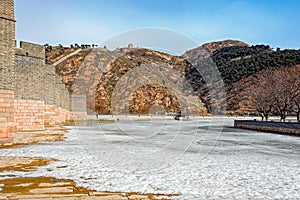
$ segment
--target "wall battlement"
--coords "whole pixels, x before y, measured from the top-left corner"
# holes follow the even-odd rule
[[[21,41],[20,44],[20,48],[15,48],[15,54],[21,56],[33,57],[34,58],[45,59],[45,47],[42,45],[35,44],[27,42]]]

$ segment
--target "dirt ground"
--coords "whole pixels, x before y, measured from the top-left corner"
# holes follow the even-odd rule
[[[178,195],[156,194],[147,194],[129,193],[107,192],[108,191],[100,192],[86,189],[82,187],[78,187],[75,182],[71,180],[59,179],[52,177],[34,177],[30,178],[18,177],[14,176],[14,171],[21,171],[26,172],[34,170],[39,166],[47,165],[50,162],[54,162],[57,160],[51,159],[32,158],[20,157],[4,157],[0,155],[0,172],[5,171],[9,171],[9,174],[2,178],[0,174],[0,200],[35,200],[40,199],[75,200],[86,200],[84,199],[93,200],[142,200],[169,199]],[[60,127],[51,127],[43,131],[27,132],[19,132],[15,134],[15,138],[13,140],[5,141],[0,141],[0,148],[15,148],[21,145],[28,145],[40,142],[52,142],[59,141],[64,139],[64,133],[67,129]]]

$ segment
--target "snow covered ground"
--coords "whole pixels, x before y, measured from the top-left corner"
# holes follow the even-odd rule
[[[111,123],[91,123],[74,127],[66,134],[67,137],[65,141],[53,143],[44,143],[12,149],[0,149],[0,156],[20,156],[54,158],[60,160],[43,167],[39,167],[37,171],[29,172],[13,172],[19,176],[51,176],[76,180],[79,185],[100,191],[116,191],[150,193],[180,193],[180,199],[300,199],[300,137],[286,136],[274,134],[228,128],[225,126],[233,126],[233,121],[229,120],[177,121],[165,121],[119,121]],[[11,174],[11,172],[7,171],[0,174],[0,175]]]

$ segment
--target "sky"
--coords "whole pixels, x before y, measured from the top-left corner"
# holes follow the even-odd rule
[[[287,48],[300,49],[300,0],[294,0],[208,0],[84,0],[15,0],[15,8],[17,24],[16,29],[16,39],[42,44],[47,43],[53,45],[62,44],[68,46],[73,43],[84,44],[96,44],[100,46],[108,44],[108,48],[122,47],[129,43],[133,43],[136,46],[151,47],[151,42],[154,48],[162,48],[179,53],[207,42],[229,39],[241,40],[249,44],[267,44],[274,48],[279,47],[283,49]],[[176,42],[177,48],[171,49]],[[157,45],[163,43],[161,46]]]

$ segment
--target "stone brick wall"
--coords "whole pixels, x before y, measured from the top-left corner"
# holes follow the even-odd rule
[[[61,107],[65,109],[70,109],[71,105],[71,99],[70,94],[61,80],[61,77],[55,73],[55,67],[51,65],[45,65],[45,74],[43,82],[44,82],[44,95],[43,99],[45,102],[45,104],[52,105],[56,105],[57,107]]]
[[[70,95],[68,91],[65,87],[64,83],[62,83],[61,77],[55,73],[55,67],[51,65],[45,65],[45,50],[44,46],[30,43],[26,42],[21,42],[20,48],[16,48],[15,63],[15,72],[16,76],[15,80],[16,84],[15,95],[16,99],[23,99],[38,100],[43,101],[48,105],[54,105],[61,108],[66,109],[70,109]]]
[[[15,55],[15,80],[16,84],[15,91],[15,95],[16,99],[44,100],[45,94],[45,78],[46,74],[45,65],[45,51],[43,46],[41,45],[32,44],[27,42],[20,42],[20,48],[16,48]],[[40,51],[41,53],[37,52]]]
[[[16,49],[15,62],[15,75],[16,79],[15,98],[18,100],[33,100],[37,102],[41,101],[45,103],[44,110],[44,122],[45,126],[53,126],[62,124],[67,120],[78,121],[87,119],[86,100],[85,96],[71,96],[62,80],[60,76],[56,74],[54,66],[45,64],[44,46],[32,44],[31,43],[21,42],[21,48]],[[15,124],[18,126],[17,130],[23,130],[27,129],[35,130],[39,130],[42,128],[38,125],[42,122],[36,122],[36,118],[30,118],[33,124],[29,124],[29,117],[24,117],[28,119],[25,125]],[[21,120],[21,114],[15,122],[25,124]],[[43,55],[38,52],[43,51]],[[38,111],[36,114],[41,115]]]
[[[39,59],[25,56],[22,56],[16,55],[15,60],[15,73],[16,77],[15,82],[16,82],[15,93],[15,97],[18,99],[42,100],[43,100],[44,92],[44,83],[43,79],[44,75],[43,69],[43,59]]]
[[[59,108],[53,105],[45,105],[44,109],[45,119],[45,126],[51,126],[60,125],[64,123],[65,122],[70,120],[70,111],[65,109]]]
[[[0,138],[12,138],[14,130],[19,131],[23,131],[28,130],[32,131],[44,129],[44,125],[54,125],[61,124],[67,120],[78,118],[86,118],[85,110],[80,109],[80,115],[76,109],[76,114],[71,114],[72,104],[71,96],[62,81],[60,76],[56,74],[54,66],[45,64],[45,50],[44,46],[27,42],[20,42],[20,47],[16,49],[15,34],[14,0],[0,0]]]
[[[42,101],[28,100],[23,100],[19,99],[14,101],[14,110],[15,108],[14,118],[15,130],[18,131],[33,131],[44,130],[44,102]]]
[[[14,19],[14,0],[0,0],[0,16],[4,18],[10,19]]]
[[[8,89],[13,90],[15,85],[14,82],[14,58],[15,36],[15,30],[14,7],[14,0],[0,0],[0,78],[1,76],[0,83],[0,89]]]
[[[35,58],[42,59],[43,63],[41,64],[45,65],[45,47],[42,45],[31,43],[23,41],[21,41],[20,44],[20,48],[16,48],[15,50],[15,54],[18,55],[23,55],[23,56]]]
[[[14,93],[13,91],[3,90],[0,89],[0,139],[4,139],[11,138],[13,137],[14,129]]]

